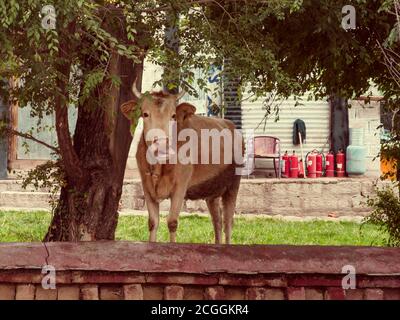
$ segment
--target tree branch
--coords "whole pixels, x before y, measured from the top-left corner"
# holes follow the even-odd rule
[[[60,98],[57,101],[57,105],[55,109],[56,123],[56,129],[60,151],[61,157],[68,177],[69,177],[76,181],[80,179],[83,175],[82,169],[80,165],[80,161],[78,156],[73,146],[72,140],[69,132],[68,115],[68,110],[67,106],[63,104]]]
[[[397,25],[398,39],[399,37],[398,41],[400,38],[400,18],[399,13],[400,5],[398,0],[395,0],[394,2],[396,18],[397,22]]]
[[[376,42],[382,53],[384,58],[384,62],[382,62],[387,68],[392,77],[392,78],[396,83],[399,88],[400,88],[400,74],[399,72],[393,64],[394,59],[391,59],[388,54],[385,50],[381,44],[377,39]]]
[[[72,179],[76,182],[80,180],[83,176],[83,171],[80,162],[80,160],[74,148],[69,130],[68,111],[68,107],[65,99],[68,95],[66,84],[69,80],[71,63],[64,61],[69,61],[67,55],[71,50],[70,45],[65,40],[60,42],[60,48],[59,53],[62,63],[57,67],[59,75],[57,82],[57,86],[60,90],[57,95],[55,103],[55,115],[56,129],[61,158],[68,178]],[[71,22],[65,32],[74,33],[75,31],[75,22]],[[63,37],[59,38],[63,40]]]
[[[30,134],[29,133],[25,133],[15,130],[11,128],[4,128],[5,133],[8,135],[14,135],[33,141],[46,147],[50,149],[58,154],[60,153],[60,150],[57,148],[43,141],[36,138]]]

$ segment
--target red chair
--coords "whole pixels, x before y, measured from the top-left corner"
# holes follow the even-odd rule
[[[270,136],[255,136],[254,139],[254,169],[255,167],[255,158],[273,159],[274,169],[276,177],[281,177],[281,156],[280,139],[276,137]],[[276,162],[278,160],[278,167],[277,169]]]

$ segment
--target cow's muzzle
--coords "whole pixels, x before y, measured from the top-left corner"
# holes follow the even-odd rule
[[[154,137],[152,142],[149,147],[151,152],[158,161],[159,162],[164,162],[168,160],[171,156],[175,154],[175,152],[169,142],[169,139],[166,137],[161,138],[157,137]]]

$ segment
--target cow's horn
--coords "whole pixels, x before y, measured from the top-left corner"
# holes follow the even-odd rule
[[[132,85],[132,91],[136,98],[139,99],[141,98],[142,94],[137,90],[136,83],[136,79],[135,79]]]
[[[184,90],[180,92],[176,95],[176,99],[178,100],[184,96],[186,92]]]

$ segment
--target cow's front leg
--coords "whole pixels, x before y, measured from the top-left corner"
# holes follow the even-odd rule
[[[167,220],[168,227],[170,235],[170,242],[176,242],[176,233],[178,225],[178,220],[179,216],[183,203],[192,173],[192,166],[179,166],[178,164],[176,168],[175,166],[175,171],[178,177],[175,180],[174,186],[172,190],[170,198],[171,200],[171,204],[169,214]]]
[[[184,190],[180,190],[174,193],[171,197],[171,204],[170,211],[168,216],[167,221],[170,237],[170,242],[176,242],[176,233],[178,225],[178,220],[181,209],[183,204],[184,198],[186,191],[186,187]]]
[[[152,198],[147,191],[146,193],[145,191],[145,199],[148,211],[148,219],[149,237],[149,241],[152,242],[156,242],[157,240],[157,231],[159,223],[159,203]]]

